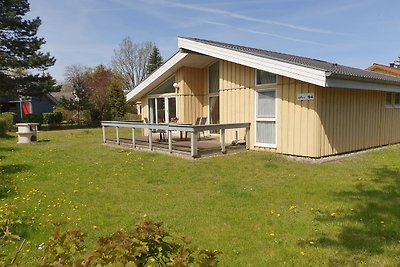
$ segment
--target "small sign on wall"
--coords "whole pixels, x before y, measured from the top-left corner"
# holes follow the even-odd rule
[[[314,94],[315,93],[299,93],[301,94],[297,94],[297,100],[300,101],[310,101],[315,99]]]

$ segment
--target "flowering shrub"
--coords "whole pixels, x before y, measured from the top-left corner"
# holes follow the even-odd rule
[[[40,266],[190,266],[194,264],[201,266],[218,266],[217,256],[221,253],[217,251],[203,250],[189,247],[189,241],[186,237],[178,238],[171,235],[159,222],[145,221],[142,225],[137,225],[133,231],[118,230],[118,231],[109,236],[99,238],[96,250],[80,259],[77,255],[84,250],[83,242],[84,234],[79,231],[68,231],[64,233],[60,232],[59,227],[56,228],[52,238],[45,245],[45,255]]]

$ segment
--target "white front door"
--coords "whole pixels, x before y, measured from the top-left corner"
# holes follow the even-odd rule
[[[255,146],[264,147],[276,148],[276,89],[269,89],[265,90],[256,90],[256,101],[255,124]]]

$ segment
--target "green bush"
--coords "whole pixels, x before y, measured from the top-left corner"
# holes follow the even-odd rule
[[[45,245],[44,256],[39,266],[149,266],[208,266],[213,267],[218,265],[218,256],[221,252],[213,250],[206,250],[190,247],[188,238],[184,237],[178,238],[170,234],[160,223],[151,221],[146,221],[142,224],[137,226],[131,231],[120,230],[109,236],[99,238],[97,245],[94,251],[82,257],[82,254],[85,250],[84,239],[86,235],[78,230],[72,230],[65,232],[61,232],[59,226],[56,226],[53,236]]]
[[[15,122],[16,116],[16,114],[12,112],[2,112],[4,113],[0,113],[0,119],[4,120],[6,125],[6,131],[12,131],[13,126]]]
[[[0,118],[0,136],[2,136],[6,135],[7,131],[7,125],[6,121],[2,118]]]
[[[53,112],[49,113],[44,113],[42,114],[43,118],[43,123],[46,124],[60,124],[62,120],[62,113],[60,112]]]
[[[27,115],[25,115],[23,119],[23,122],[28,123],[37,123],[41,124],[43,123],[43,119],[41,115],[29,114]]]

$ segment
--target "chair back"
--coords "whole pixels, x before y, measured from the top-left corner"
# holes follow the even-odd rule
[[[207,117],[201,117],[201,119],[199,125],[205,125],[207,121]]]

